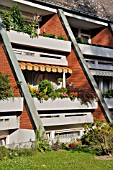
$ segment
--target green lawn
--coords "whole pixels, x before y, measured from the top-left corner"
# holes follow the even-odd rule
[[[113,170],[113,160],[96,160],[93,155],[87,153],[66,151],[61,151],[63,152],[55,152],[39,153],[35,154],[37,155],[30,156],[24,157],[26,156],[20,157],[16,157],[13,159],[12,160],[10,159],[2,161],[0,161],[0,170]]]

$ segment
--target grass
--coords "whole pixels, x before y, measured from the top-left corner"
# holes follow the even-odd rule
[[[113,160],[98,160],[94,158],[94,155],[87,153],[79,152],[64,151],[60,152],[50,152],[40,153],[40,152],[35,155],[31,156],[28,156],[16,157],[13,159],[9,159],[1,161],[0,162],[0,170],[113,170]]]

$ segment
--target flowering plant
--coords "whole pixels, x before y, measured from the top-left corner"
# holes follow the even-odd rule
[[[72,90],[62,87],[55,90],[52,85],[50,81],[46,80],[44,80],[39,84],[38,88],[31,87],[29,83],[28,86],[32,96],[37,98],[37,99],[41,101],[44,100],[48,100],[50,98],[54,100],[57,98],[61,98],[61,99],[65,98],[69,98],[73,101],[77,98],[79,101],[80,99],[81,104],[89,105],[87,104],[90,103],[95,99],[95,95],[94,94],[91,90],[84,88],[75,89],[73,88]]]
[[[76,92],[71,92],[69,95],[70,99],[73,100],[78,97],[78,93]]]
[[[70,143],[69,146],[71,148],[72,148],[76,145],[74,143]]]

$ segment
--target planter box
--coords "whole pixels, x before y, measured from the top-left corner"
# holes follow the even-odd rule
[[[19,117],[15,116],[0,116],[0,130],[4,130],[13,129],[18,129],[20,124]]]
[[[76,110],[81,109],[79,110],[84,109],[96,109],[97,107],[97,102],[94,101],[93,100],[91,105],[89,102],[88,106],[83,104],[81,105],[80,101],[76,99],[73,101],[72,101],[68,98],[61,99],[57,99],[53,100],[49,99],[46,101],[45,100],[42,102],[41,102],[36,98],[34,98],[34,102],[37,109],[37,110],[41,111],[42,110]]]
[[[9,98],[5,100],[0,100],[0,112],[8,112],[19,111],[23,111],[23,98],[21,97],[17,97],[19,98],[15,97],[13,98]]]
[[[12,31],[9,31],[7,32],[9,39],[11,43],[20,44],[26,46],[28,46],[40,48],[54,50],[56,51],[71,52],[71,42],[69,41],[60,40],[46,37],[40,36],[37,38],[38,37],[34,38],[30,38],[30,35],[21,33],[11,30]]]

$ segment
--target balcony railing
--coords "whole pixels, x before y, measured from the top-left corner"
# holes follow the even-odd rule
[[[15,97],[13,98],[9,98],[5,100],[0,100],[0,112],[8,112],[19,111],[23,111],[23,98],[21,97],[17,97],[19,98]]]
[[[113,109],[113,98],[104,98],[105,101],[109,109]]]
[[[102,47],[91,45],[86,44],[88,45],[85,44],[78,44],[82,52],[82,54],[91,56],[106,57],[113,59],[113,54],[112,56],[113,52],[113,49]]]
[[[15,116],[0,116],[0,130],[5,130],[14,129],[18,129],[19,127],[20,121],[19,120],[19,116],[18,118],[15,114]]]
[[[92,104],[88,104],[88,106],[80,103],[80,101],[75,99],[76,100],[72,101],[71,100],[67,98],[63,99],[58,99],[52,100],[50,99],[46,101],[41,102],[35,98],[34,99],[35,105],[37,109],[39,112],[41,120],[44,126],[54,126],[63,125],[78,124],[89,123],[93,123],[93,116],[91,112],[92,109],[96,109],[97,107],[97,103],[93,101]]]
[[[27,34],[19,33],[15,31],[10,30],[12,31],[8,32],[7,32],[9,39],[11,43],[20,44],[26,46],[35,47],[43,49],[47,49],[57,51],[67,52],[71,52],[71,42],[69,41],[60,40],[46,37],[40,36],[36,38],[29,38],[31,37]]]

